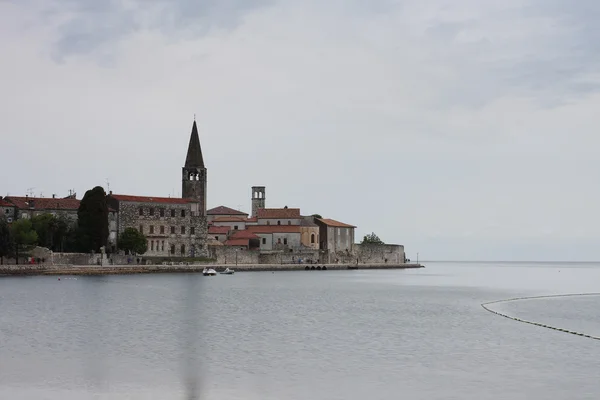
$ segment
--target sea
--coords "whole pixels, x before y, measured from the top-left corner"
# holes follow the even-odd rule
[[[365,270],[273,272],[246,272],[208,277],[197,274],[151,274],[145,275],[0,277],[0,399],[13,400],[157,399],[248,400],[442,400],[538,400],[600,399],[600,341],[509,319],[485,310],[482,303],[517,298],[521,300],[489,304],[491,310],[513,317],[600,337],[600,294],[600,263],[575,263],[425,262],[425,268],[408,270]],[[534,297],[575,294],[568,297]]]

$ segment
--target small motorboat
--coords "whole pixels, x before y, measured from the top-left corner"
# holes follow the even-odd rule
[[[220,273],[223,274],[234,274],[235,271],[233,269],[227,268],[225,270]]]
[[[215,276],[217,274],[215,270],[211,268],[204,268],[203,271],[203,275],[206,276]]]

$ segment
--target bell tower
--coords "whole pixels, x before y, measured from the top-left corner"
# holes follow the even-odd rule
[[[256,217],[258,209],[265,208],[265,186],[252,186],[252,217]]]
[[[192,130],[187,152],[185,163],[182,169],[182,198],[198,201],[200,215],[206,216],[206,206],[207,172],[204,164],[197,126],[195,119],[194,120]]]

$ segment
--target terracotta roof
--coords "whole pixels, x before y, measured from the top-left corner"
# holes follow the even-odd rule
[[[332,219],[328,219],[322,218],[324,219],[316,219],[319,221],[328,226],[334,227],[347,228],[355,228],[357,227],[352,225],[346,224]]]
[[[108,196],[120,201],[130,202],[153,203],[176,204],[187,204],[193,202],[192,200],[180,198],[160,197],[137,196],[113,194]]]
[[[249,239],[232,239],[225,241],[224,245],[225,244],[227,246],[249,246]]]
[[[237,210],[224,206],[219,206],[206,211],[206,215],[234,215],[247,216],[248,214],[244,212]]]
[[[52,210],[68,210],[75,211],[79,209],[80,200],[71,198],[45,198],[23,197],[6,196],[4,200],[13,204],[20,209]]]
[[[247,230],[237,230],[239,231],[234,231],[232,235],[231,234],[231,239],[260,239],[260,237],[251,232]]]
[[[247,226],[246,229],[248,231],[259,234],[260,233],[264,234],[277,233],[300,233],[300,227],[292,225],[254,225],[252,226]]]
[[[6,201],[2,199],[0,199],[0,206],[5,207],[16,207],[13,204]]]
[[[295,218],[301,218],[300,212],[300,208],[272,208],[270,209],[266,208],[264,209],[258,209],[257,216],[260,219],[269,219],[286,218],[290,219]]]
[[[219,217],[217,218],[216,218],[212,221],[213,223],[218,222],[245,222],[246,220],[246,218],[240,217]]]
[[[259,221],[258,220],[258,218],[256,217],[250,217],[246,219],[246,222],[250,223],[255,222]]]
[[[227,226],[210,226],[208,229],[208,233],[211,234],[227,234],[231,228]]]

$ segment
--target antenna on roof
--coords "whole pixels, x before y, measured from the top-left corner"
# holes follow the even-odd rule
[[[194,113],[194,121],[196,121],[196,113]]]
[[[107,179],[106,177],[107,191],[110,192],[110,185],[108,177]]]
[[[35,188],[31,187],[33,188],[28,188],[27,191],[28,196],[34,197],[33,190]]]

